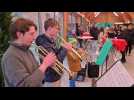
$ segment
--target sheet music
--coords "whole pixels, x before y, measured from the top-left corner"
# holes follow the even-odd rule
[[[120,61],[116,63],[113,68],[108,71],[110,72],[107,72],[99,81],[98,79],[97,86],[98,87],[129,87],[134,84],[134,80],[129,74],[121,62]]]

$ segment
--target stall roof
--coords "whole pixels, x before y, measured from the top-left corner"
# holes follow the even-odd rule
[[[80,14],[86,18],[91,22],[108,22],[115,23],[119,22],[128,23],[133,21],[134,17],[134,12],[79,12],[79,14]]]

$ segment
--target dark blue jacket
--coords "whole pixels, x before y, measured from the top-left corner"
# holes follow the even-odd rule
[[[44,47],[48,52],[54,52],[56,55],[58,59],[62,64],[63,62],[63,61],[67,53],[67,50],[66,49],[62,47],[58,48],[56,47],[56,43],[57,42],[53,41],[44,34],[40,35],[39,35],[36,40],[37,41],[35,41],[38,46],[40,45]],[[56,73],[50,66],[46,71],[45,76],[45,80],[43,81],[48,82],[54,82],[60,79],[62,77]]]

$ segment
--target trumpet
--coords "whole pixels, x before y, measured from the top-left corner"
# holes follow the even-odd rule
[[[79,57],[80,61],[81,60],[83,59],[81,55],[73,48],[72,47],[72,52]],[[63,39],[65,38],[63,38],[59,35],[58,34],[58,38],[60,38],[63,43],[68,43]]]
[[[60,61],[56,60],[56,66],[50,67],[58,73],[56,74],[59,74],[61,76],[63,72],[64,71],[65,71],[69,74],[69,78],[72,77],[72,74],[70,70],[64,67],[64,66]],[[44,47],[40,46],[38,46],[34,43],[33,43],[36,47],[43,55],[44,56],[45,56],[49,53]]]

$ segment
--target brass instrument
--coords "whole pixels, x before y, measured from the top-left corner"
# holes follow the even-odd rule
[[[79,57],[80,60],[82,60],[82,56],[73,48],[72,47],[72,52]],[[64,39],[63,37],[62,39],[62,37],[58,35],[58,39],[59,37],[63,43],[67,43]]]
[[[56,60],[56,66],[52,67],[51,68],[55,70],[57,73],[58,74],[61,76],[64,70],[65,71],[69,74],[69,77],[72,77],[72,75],[69,69],[65,68],[64,66],[60,61]],[[44,47],[40,46],[37,46],[34,42],[34,44],[43,55],[44,56],[45,56],[49,53]]]

